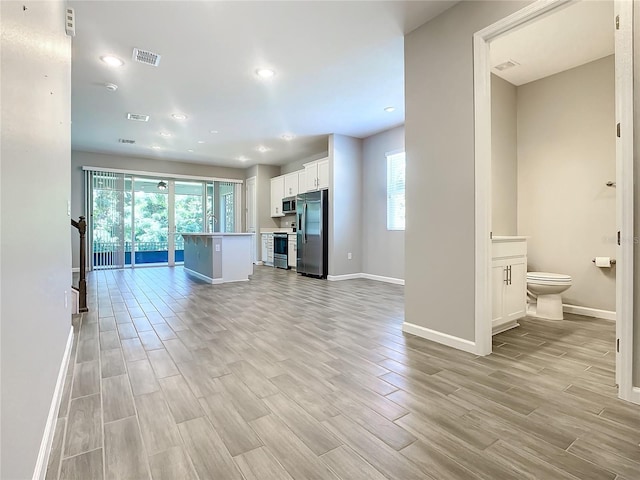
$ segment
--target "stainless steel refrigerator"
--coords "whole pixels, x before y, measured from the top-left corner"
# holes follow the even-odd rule
[[[298,194],[296,201],[297,225],[297,272],[304,275],[320,278],[326,278],[328,271],[328,190]]]

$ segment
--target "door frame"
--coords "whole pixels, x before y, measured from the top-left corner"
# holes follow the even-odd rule
[[[617,226],[621,233],[621,245],[617,248],[616,299],[616,335],[619,342],[620,355],[616,355],[616,376],[619,380],[619,397],[640,404],[640,389],[633,387],[633,252],[634,248],[633,211],[634,194],[633,189],[633,46],[632,42],[633,2],[625,0],[614,0],[615,15],[620,15],[621,27],[616,33],[616,121],[621,123],[621,135],[616,144],[616,204]],[[573,2],[569,0],[539,0],[474,34],[473,39],[474,75],[475,179],[475,334],[476,354],[487,355],[492,352],[491,241],[491,191],[491,96],[490,45],[491,41],[511,30],[542,15]]]

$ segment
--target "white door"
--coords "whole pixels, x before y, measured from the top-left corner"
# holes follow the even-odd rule
[[[503,317],[504,307],[503,303],[505,282],[506,282],[506,268],[503,261],[494,261],[492,265],[492,280],[491,284],[492,298],[492,323],[495,325],[502,323]]]
[[[633,10],[637,3],[623,0],[616,0],[614,4],[615,44],[615,92],[616,136],[616,219],[617,226],[616,305],[616,382],[619,387],[619,397],[640,404],[640,393],[634,393],[632,377],[633,373],[633,303],[634,289],[633,285],[634,271],[634,203],[633,138],[634,134],[633,121],[633,71],[634,67],[633,42]]]
[[[506,285],[504,299],[504,320],[515,320],[522,317],[526,314],[526,264],[524,259],[512,259],[509,264],[508,284]]]
[[[246,180],[246,224],[248,233],[253,233],[252,247],[252,262],[256,264],[257,244],[256,234],[257,228],[257,218],[256,211],[257,207],[256,200],[256,177],[252,177]]]

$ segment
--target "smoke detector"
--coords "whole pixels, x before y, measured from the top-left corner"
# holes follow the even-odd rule
[[[520,65],[519,63],[513,60],[509,60],[494,66],[495,69],[499,71],[503,71]]]
[[[135,144],[135,140],[131,139],[129,139],[119,138],[118,141],[119,143],[128,144]]]
[[[140,114],[128,113],[127,114],[127,119],[131,120],[144,122],[148,122],[149,118],[149,115]]]
[[[158,67],[161,57],[159,54],[146,50],[139,49],[134,47],[132,58],[135,61],[149,65]]]
[[[115,84],[111,83],[107,83],[104,85],[106,89],[112,92],[115,92],[118,88],[119,87]]]

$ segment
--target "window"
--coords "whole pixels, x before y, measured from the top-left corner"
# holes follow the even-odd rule
[[[387,230],[405,230],[405,151],[392,154],[387,154]]]

